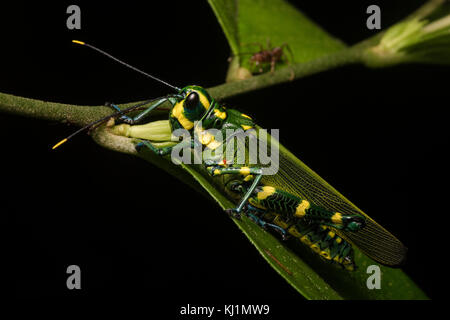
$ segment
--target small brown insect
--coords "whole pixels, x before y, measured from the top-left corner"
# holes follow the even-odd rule
[[[291,64],[287,56],[284,51],[284,48],[288,50],[290,54],[292,60],[293,54],[287,43],[284,43],[280,46],[272,47],[269,40],[267,42],[267,49],[264,49],[263,45],[258,43],[252,44],[259,46],[260,50],[259,52],[253,53],[249,60],[252,68],[259,68],[258,71],[262,74],[265,65],[270,63],[270,71],[274,73],[276,63],[283,60],[288,64]]]

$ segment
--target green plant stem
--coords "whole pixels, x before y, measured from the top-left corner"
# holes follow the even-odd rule
[[[215,99],[219,100],[238,95],[247,92],[290,81],[344,65],[361,62],[361,57],[362,53],[361,46],[356,46],[351,48],[343,50],[337,53],[325,56],[307,63],[297,64],[291,66],[274,72],[255,76],[250,79],[228,83],[207,89]],[[103,106],[82,106],[49,102],[0,93],[0,111],[18,115],[73,124],[79,126],[85,125],[100,118],[113,113],[110,108]],[[121,106],[126,107],[135,103],[130,103]],[[162,104],[161,108],[168,107]]]
[[[346,65],[360,63],[362,60],[363,46],[357,46],[342,50],[336,53],[324,56],[309,62],[294,64],[278,70],[272,73],[270,72],[243,80],[227,83],[214,87],[208,89],[211,94],[214,98],[219,100],[248,92],[265,88],[271,86],[292,81],[298,79]]]
[[[288,67],[280,69],[272,73],[268,73],[256,76],[245,80],[227,83],[207,89],[215,99],[219,100],[234,96],[248,92],[291,81],[324,71],[351,64],[362,63],[367,49],[377,44],[383,33],[380,33],[375,36],[368,39],[354,46],[329,55],[326,55],[312,61],[304,63],[294,64]],[[49,102],[21,97],[3,93],[0,93],[0,112],[3,112],[40,119],[56,121],[82,126],[98,119],[112,113],[110,108],[103,106],[82,106]],[[414,17],[421,18],[431,13],[445,1],[443,0],[430,0],[408,17],[409,18]],[[121,106],[125,107],[133,105],[135,103],[130,103]],[[162,105],[161,108],[168,107],[168,105]]]
[[[12,114],[39,119],[56,121],[64,123],[70,123],[78,126],[82,126],[111,113],[111,109],[104,106],[84,106],[49,102],[6,94],[4,93],[0,93],[0,111]]]

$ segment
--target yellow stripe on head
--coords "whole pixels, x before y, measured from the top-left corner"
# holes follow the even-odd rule
[[[203,94],[202,93],[202,92],[196,90],[192,90],[198,93],[200,101],[202,105],[205,109],[206,110],[208,110],[210,106],[210,103],[207,97]]]
[[[193,128],[194,127],[194,123],[185,117],[183,111],[183,102],[181,101],[177,103],[172,110],[172,114],[180,123],[186,130],[189,130]]]

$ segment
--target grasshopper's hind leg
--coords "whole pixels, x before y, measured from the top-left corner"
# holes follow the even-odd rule
[[[286,230],[279,226],[278,225],[267,222],[262,218],[267,211],[251,206],[253,205],[247,204],[246,206],[245,215],[247,216],[254,222],[265,230],[271,229],[281,234],[283,240],[287,240],[288,238],[288,234]],[[262,217],[261,217],[254,213],[258,213],[262,215]]]

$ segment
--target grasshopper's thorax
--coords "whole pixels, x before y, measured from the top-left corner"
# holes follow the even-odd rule
[[[216,102],[203,87],[191,85],[183,88],[180,92],[180,98],[178,98],[171,111],[169,118],[172,131],[178,129],[184,129],[191,131],[194,127],[196,121],[202,121],[201,130],[213,129],[222,129],[225,125],[240,128],[247,130],[254,127],[254,122],[250,117],[235,110],[228,110],[222,105]]]

